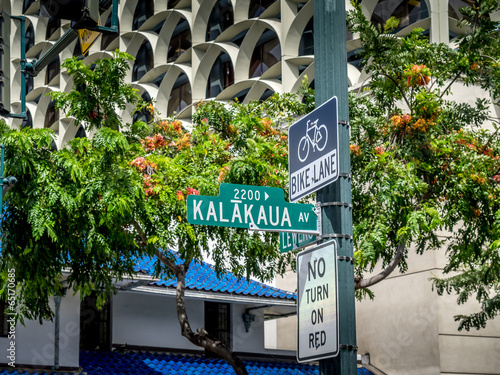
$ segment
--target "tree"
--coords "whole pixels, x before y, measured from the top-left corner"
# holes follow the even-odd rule
[[[60,295],[65,286],[84,296],[96,291],[101,304],[114,289],[113,278],[131,277],[136,257],[157,256],[157,277],[168,275],[177,277],[176,307],[182,334],[194,344],[213,351],[229,362],[238,374],[247,373],[241,360],[219,341],[191,328],[186,312],[184,294],[186,273],[192,261],[202,261],[207,255],[212,258],[219,273],[231,271],[240,277],[257,277],[265,281],[284,271],[293,258],[290,254],[281,256],[277,234],[247,231],[241,229],[190,225],[186,220],[186,196],[190,194],[217,195],[221,182],[282,187],[287,178],[287,137],[283,129],[292,114],[304,112],[306,107],[292,94],[275,95],[263,103],[225,105],[211,101],[197,104],[192,127],[188,132],[177,119],[161,119],[151,103],[141,103],[136,91],[123,82],[130,56],[117,52],[113,58],[96,61],[93,71],[74,58],[63,64],[74,81],[75,89],[68,93],[53,94],[59,108],[63,108],[88,130],[96,129],[93,139],[79,138],[71,141],[62,150],[50,151],[53,133],[47,129],[1,130],[2,141],[6,146],[8,155],[7,170],[18,177],[19,183],[8,195],[6,217],[2,225],[2,253],[1,274],[5,281],[9,269],[16,269],[16,280],[20,285],[18,297],[22,314],[31,319],[48,319],[53,315],[48,304],[49,296]],[[150,121],[124,125],[114,111],[137,106],[148,113]],[[63,278],[63,270],[68,270],[69,276]]]
[[[439,294],[457,292],[459,305],[474,296],[481,306],[480,311],[469,316],[456,316],[460,330],[483,327],[500,312],[500,152],[499,119],[491,117],[489,100],[478,98],[474,104],[460,103],[452,96],[455,83],[478,86],[490,93],[493,104],[500,105],[500,34],[498,22],[492,21],[489,14],[500,8],[497,0],[475,0],[471,7],[460,9],[465,18],[460,23],[468,31],[456,40],[457,48],[430,42],[420,28],[398,39],[392,32],[399,22],[390,18],[383,29],[372,25],[363,15],[359,5],[347,16],[351,30],[359,34],[362,45],[363,67],[370,77],[360,88],[350,93],[352,184],[355,257],[357,274],[355,284],[359,296],[372,294],[366,288],[384,279],[397,267],[403,272],[407,269],[407,255],[410,247],[418,253],[434,249],[446,249],[448,261],[442,276],[433,278],[433,284]],[[362,278],[366,271],[372,271],[378,261],[385,267],[382,272],[368,279]],[[437,235],[443,231],[448,233],[444,239]]]

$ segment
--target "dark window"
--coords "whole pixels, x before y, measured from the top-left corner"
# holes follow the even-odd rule
[[[108,302],[100,309],[97,308],[95,294],[84,298],[80,307],[80,350],[90,350],[111,351],[111,309],[110,302]]]
[[[253,52],[251,59],[249,73],[249,77],[251,78],[260,76],[272,66],[276,63],[281,60],[281,50],[279,40],[275,32],[268,29],[261,36]]]
[[[35,1],[36,0],[24,0],[23,5],[23,13],[27,13],[26,12],[29,8]]]
[[[241,91],[233,97],[233,100],[236,100],[241,103],[245,100],[246,96],[248,93],[250,89],[248,88],[245,89]]]
[[[167,116],[170,116],[174,114],[174,112],[178,113],[190,104],[192,99],[191,87],[188,79],[187,75],[183,73],[177,79],[173,87],[169,98],[167,112]]]
[[[8,305],[5,301],[1,300],[0,303],[0,337],[7,337],[9,332],[9,325],[8,321],[9,317],[7,309]]]
[[[245,30],[241,32],[231,39],[231,42],[236,44],[237,46],[241,46],[242,41],[243,43],[244,38],[246,35],[248,31],[248,29]]]
[[[101,39],[101,49],[104,50],[110,45],[112,41],[113,41],[117,38],[119,34],[117,33],[106,32],[102,34]],[[111,27],[112,20],[112,16],[110,15],[106,21],[105,26],[106,27]],[[118,30],[119,28],[119,21],[118,23]]]
[[[272,90],[268,89],[267,88],[263,94],[262,94],[260,99],[258,100],[262,102],[266,100],[274,94],[274,92]]]
[[[75,45],[75,47],[73,52],[73,56],[77,57],[78,60],[80,60],[84,59],[85,56],[82,53],[80,41],[77,41]],[[88,52],[87,53],[88,55]]]
[[[45,80],[45,84],[48,85],[52,80],[54,78],[60,73],[60,61],[58,56],[57,56],[48,64],[47,68]]]
[[[277,0],[251,0],[249,8],[249,13],[248,18],[253,18],[258,17],[272,4]]]
[[[231,343],[230,339],[231,335],[230,328],[230,304],[226,303],[209,302],[205,302],[205,328],[208,334],[215,339],[219,340],[231,350]],[[212,352],[206,351],[204,355],[213,357]]]
[[[25,53],[26,53],[34,46],[35,42],[35,35],[33,25],[30,23],[26,29],[25,36]]]
[[[206,41],[211,41],[216,39],[220,34],[234,23],[233,10],[232,6],[231,1],[227,0],[222,0],[216,2],[211,12],[207,26],[207,30]]]
[[[46,39],[49,39],[53,34],[55,32],[60,28],[61,24],[61,20],[58,18],[54,18],[49,20],[46,31]]]
[[[303,32],[299,45],[299,56],[310,55],[314,55],[314,46],[313,29],[314,31],[313,24],[313,18],[311,18],[307,24]]]
[[[153,31],[158,34],[159,34],[162,28],[165,23],[165,20],[163,20],[157,24],[152,30]]]
[[[359,69],[361,68],[362,57],[361,52],[362,54],[362,49],[354,49],[356,50],[349,51],[347,54],[347,61],[354,66]]]
[[[136,7],[134,14],[133,21],[132,30],[138,30],[142,25],[148,19],[154,15],[154,0],[139,0]]]
[[[84,127],[81,125],[78,129],[76,133],[74,138],[83,138],[87,137]]]
[[[465,7],[470,7],[471,5],[471,0],[450,0],[449,2],[448,9],[448,13],[449,17],[453,18],[458,20],[462,18],[462,13],[460,12],[460,8]]]
[[[429,17],[428,9],[425,0],[414,0],[410,1],[404,0],[380,0],[377,4],[371,18],[372,24],[379,25],[383,28],[386,22],[390,17],[394,17],[400,20],[400,23],[396,31],[416,22]]]
[[[153,68],[154,64],[153,57],[153,53],[151,45],[146,39],[142,44],[137,54],[133,69],[132,76],[132,81],[137,81],[141,79],[147,72]]]
[[[226,53],[221,53],[216,60],[213,65],[208,79],[207,86],[206,97],[209,98],[215,97],[219,94],[226,88],[230,85],[234,83],[234,72],[232,63],[228,54]]]
[[[166,73],[162,73],[162,74],[155,78],[152,83],[156,85],[158,87],[160,87],[161,84],[164,77],[165,77]]]
[[[145,108],[142,108],[141,110],[135,113],[133,118],[133,122],[142,121],[146,123],[148,123],[153,119],[153,115]],[[145,91],[142,96],[142,99],[147,103],[152,103],[151,97],[148,92]]]
[[[24,117],[21,125],[21,129],[27,128],[31,128],[33,127],[32,118],[31,114],[29,110],[27,110],[27,111],[25,119]]]
[[[168,49],[167,58],[167,62],[172,62],[176,60],[181,54],[191,47],[191,32],[188,23],[186,19],[181,19],[176,26],[172,35]]]
[[[180,0],[168,0],[167,7],[168,9],[172,9],[176,7],[179,4]]]
[[[59,120],[59,111],[55,108],[55,104],[56,104],[55,100],[52,100],[49,104],[46,113],[45,118],[44,127],[47,128],[51,127],[55,122]]]

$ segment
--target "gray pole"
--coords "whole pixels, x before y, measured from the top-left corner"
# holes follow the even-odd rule
[[[355,317],[354,279],[352,232],[352,206],[351,195],[349,133],[348,120],[348,97],[346,31],[345,0],[314,0],[314,43],[315,65],[315,101],[317,107],[335,95],[338,99],[339,137],[339,179],[317,192],[317,201],[322,204],[322,226],[323,236],[336,238],[338,245],[338,257],[349,260],[338,260],[338,295],[339,317],[339,337],[340,351],[337,357],[320,361],[320,375],[355,375],[357,371],[357,355]],[[338,202],[342,205],[326,205],[331,202]]]

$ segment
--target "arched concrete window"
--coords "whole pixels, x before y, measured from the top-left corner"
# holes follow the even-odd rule
[[[74,138],[83,138],[87,137],[87,135],[83,126],[81,125],[78,129],[76,133]]]
[[[281,49],[278,37],[274,31],[267,29],[261,36],[253,52],[250,63],[249,76],[251,78],[260,76],[272,66],[281,60]]]
[[[141,110],[135,113],[133,118],[133,122],[142,121],[146,123],[147,123],[153,119],[153,115],[145,108],[142,108]],[[142,95],[142,99],[147,103],[151,103],[152,101],[151,97],[147,91],[145,91]]]
[[[59,56],[56,56],[48,65],[47,67],[45,80],[45,84],[48,85],[52,80],[54,78],[60,73],[60,61]]]
[[[167,116],[171,116],[175,113],[177,113],[181,111],[191,103],[192,98],[191,87],[188,78],[186,74],[182,73],[177,79],[171,91],[168,103]]]
[[[119,21],[118,24],[118,33],[103,33],[101,37],[101,49],[104,50],[111,44],[111,42],[117,38],[119,34]],[[111,27],[111,14],[106,21],[105,26],[106,27]]]
[[[29,24],[26,29],[25,34],[25,53],[26,53],[34,46],[35,42],[35,34],[34,29],[32,23],[29,23]]]
[[[28,128],[33,128],[33,126],[32,117],[30,112],[28,108],[26,111],[26,116],[23,120],[21,124],[21,129]]]
[[[47,25],[46,34],[46,39],[48,40],[61,26],[61,20],[57,18],[53,18],[51,19],[50,19]]]
[[[211,41],[216,39],[220,34],[234,23],[233,8],[230,0],[220,0],[222,1],[217,1],[212,9],[207,26],[206,41]]]
[[[314,32],[313,23],[313,19],[311,16],[311,18],[304,29],[299,45],[299,51],[298,55],[300,56],[309,55],[314,55],[314,45],[313,30]]]
[[[252,18],[259,17],[270,5],[276,1],[277,0],[251,0],[249,8],[248,18]]]
[[[137,81],[141,79],[147,72],[153,68],[154,64],[153,57],[153,53],[151,45],[146,39],[142,44],[137,54],[132,73],[132,80]]]
[[[211,70],[207,84],[206,97],[209,98],[215,97],[219,94],[226,88],[230,85],[234,83],[234,71],[232,63],[228,54],[221,52],[214,63]]]
[[[176,60],[181,54],[191,47],[191,31],[189,27],[189,23],[184,18],[180,20],[175,28],[171,38],[167,54],[167,62],[172,62]]]
[[[372,23],[384,27],[385,23],[390,17],[394,17],[400,20],[400,23],[397,29],[398,30],[416,22],[429,17],[429,11],[425,0],[414,0],[410,1],[406,0],[382,0],[377,3],[371,18]]]
[[[53,124],[59,120],[59,111],[55,108],[55,104],[56,104],[55,100],[53,100],[49,103],[45,116],[44,127],[47,128],[51,127],[52,125]]]
[[[154,15],[154,0],[139,0],[136,7],[134,14],[133,21],[132,30],[138,30],[142,25],[145,21]]]

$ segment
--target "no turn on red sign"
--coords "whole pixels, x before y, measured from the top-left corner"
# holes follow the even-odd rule
[[[312,249],[306,250],[298,254],[297,261],[298,289],[297,295],[298,299],[298,332],[297,361],[306,362],[337,356],[339,351],[338,328],[337,279],[337,256],[336,241],[334,240],[320,245]]]

